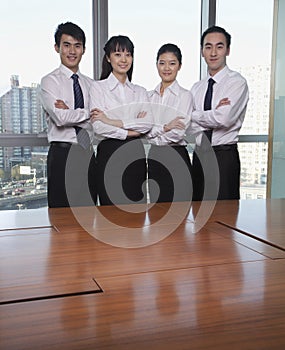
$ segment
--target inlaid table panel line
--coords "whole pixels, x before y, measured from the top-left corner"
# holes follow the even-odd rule
[[[277,244],[272,241],[267,240],[266,238],[262,238],[262,236],[259,236],[255,233],[253,233],[247,232],[238,228],[234,228],[234,230],[253,239],[262,243],[268,245],[272,247],[280,250],[285,251],[285,244],[284,246],[282,242],[282,245]],[[219,221],[217,223],[229,228],[233,228],[232,226],[223,222]],[[285,236],[285,231],[284,234]]]
[[[253,251],[257,252],[268,258],[273,259],[285,259],[285,251],[268,243],[267,241],[262,241],[258,239],[254,236],[249,235],[236,229],[234,229],[227,225],[223,223],[218,222],[216,223],[211,223],[207,224],[207,228],[214,232],[218,235],[228,239],[233,240],[241,245],[245,246]]]
[[[31,294],[35,297],[48,294],[43,290],[49,290],[49,294],[64,294],[68,286],[73,286],[72,292],[79,292],[85,289],[77,282],[85,279],[118,276],[129,274],[136,274],[154,271],[191,268],[192,267],[261,260],[266,257],[230,239],[220,236],[206,227],[198,233],[194,234],[191,231],[191,224],[186,222],[178,227],[171,235],[156,244],[140,248],[130,249],[116,247],[101,242],[85,232],[64,234],[52,233],[48,235],[7,236],[1,238],[0,253],[1,262],[0,269],[0,300],[21,299],[29,298]],[[226,231],[230,229],[222,228]]]
[[[239,200],[239,209],[236,215],[232,215],[232,204],[229,206],[230,210],[229,211],[231,215],[227,215],[227,207],[228,207],[227,203],[217,203],[216,207],[219,211],[219,215],[215,220],[225,224],[226,225],[258,239],[280,249],[285,250],[285,199],[260,199],[256,200]],[[223,202],[222,200],[217,202]]]
[[[38,208],[40,209],[16,210],[6,210],[0,211],[0,230],[16,229],[20,228],[24,229],[25,228],[32,228],[37,227],[35,228],[47,227],[52,226],[49,219],[48,212],[48,208]]]
[[[13,236],[22,235],[20,236],[26,235],[30,235],[49,234],[55,232],[57,232],[55,228],[52,226],[47,226],[45,227],[39,227],[19,228],[16,229],[16,228],[5,230],[1,230],[0,233],[0,241],[1,243],[1,238],[8,236]]]
[[[115,277],[102,277],[97,280],[105,291],[96,295],[86,295],[1,306],[0,321],[0,350],[25,350],[38,348],[42,350],[53,349],[57,350],[126,349],[177,349],[181,350],[192,349],[212,349],[216,350],[241,349],[283,349],[285,345],[285,283],[284,278],[285,260],[267,260],[247,263],[197,267],[186,270],[165,271]]]

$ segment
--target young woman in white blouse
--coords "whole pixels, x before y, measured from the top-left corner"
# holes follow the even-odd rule
[[[100,141],[97,148],[97,174],[96,179],[100,205],[139,203],[146,203],[146,158],[143,144],[140,137],[149,131],[153,124],[147,92],[143,87],[131,83],[133,68],[133,61],[134,45],[128,37],[121,35],[110,37],[104,48],[105,53],[102,63],[102,73],[99,81],[94,82],[90,90],[90,110],[95,134]]]
[[[149,92],[150,101],[152,102],[152,108],[154,119],[154,125],[152,129],[146,136],[151,145],[148,157],[148,173],[150,202],[190,201],[192,197],[191,163],[184,138],[186,130],[189,126],[193,103],[191,92],[185,89],[178,84],[176,78],[182,64],[182,55],[180,50],[175,44],[165,44],[159,50],[157,54],[156,65],[161,81],[154,90]]]

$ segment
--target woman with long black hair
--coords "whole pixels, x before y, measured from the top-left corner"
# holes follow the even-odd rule
[[[133,203],[146,203],[146,159],[144,147],[140,137],[150,130],[153,123],[148,101],[148,95],[146,89],[132,83],[134,45],[128,37],[120,35],[111,37],[107,42],[104,48],[105,53],[102,63],[102,73],[99,81],[94,82],[90,90],[90,101],[91,119],[93,123],[95,135],[100,141],[97,147],[97,174],[96,178],[100,205],[124,204]]]

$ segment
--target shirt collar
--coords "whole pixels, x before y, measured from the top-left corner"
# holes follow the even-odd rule
[[[68,78],[72,78],[71,77],[74,73],[74,72],[64,65],[62,64],[61,63],[59,68],[62,73]],[[75,73],[79,75],[79,78],[81,74],[79,70]]]
[[[108,85],[111,92],[113,90],[120,85],[122,85],[118,79],[117,79],[113,73],[110,73],[109,77],[107,78],[108,82]],[[135,91],[134,85],[130,82],[128,78],[127,79],[124,85],[131,89],[131,90]]]
[[[177,96],[179,95],[179,85],[176,79],[171,85],[166,88],[166,90],[168,90],[173,94]],[[155,93],[159,95],[160,95],[160,91],[161,83],[159,83],[156,87],[150,94],[150,96],[154,95]]]
[[[225,67],[213,76],[210,76],[208,73],[207,79],[212,78],[217,83],[219,83],[229,71],[229,69],[227,65]]]
[[[174,95],[178,96],[179,94],[179,85],[177,81],[176,80],[166,89],[169,89]]]

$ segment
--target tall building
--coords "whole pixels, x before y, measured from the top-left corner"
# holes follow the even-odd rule
[[[237,69],[247,80],[249,88],[249,101],[245,120],[240,135],[267,135],[268,133],[269,118],[270,84],[270,66],[265,66],[259,65],[257,66],[250,66]],[[266,183],[268,142],[252,142],[250,143],[239,143],[239,148],[241,160],[241,193],[243,198],[266,198]]]
[[[20,87],[19,78],[16,74],[11,77],[11,89],[6,93],[0,97],[1,115],[0,127],[2,133],[17,134],[32,134],[42,132],[46,127],[46,121],[44,116],[44,112],[39,101],[39,84],[33,84],[29,87]],[[5,171],[9,170],[11,166],[31,159],[31,152],[34,150],[29,147],[16,147],[10,148],[4,147],[2,153],[3,151],[2,159],[0,154],[0,167]]]

